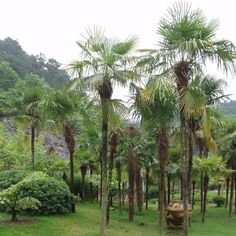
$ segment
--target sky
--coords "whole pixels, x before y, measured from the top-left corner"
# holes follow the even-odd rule
[[[177,1],[171,0],[87,0],[0,0],[1,11],[0,18],[0,40],[8,36],[17,40],[27,53],[35,55],[41,52],[45,54],[47,58],[54,58],[65,65],[78,57],[79,51],[76,41],[80,40],[86,28],[96,25],[103,26],[108,37],[117,37],[122,40],[131,35],[138,37],[137,48],[153,48],[157,47],[158,37],[156,32],[160,18],[166,13],[167,8]],[[202,9],[208,19],[216,18],[220,21],[220,26],[217,34],[217,38],[222,39],[230,39],[236,46],[236,33],[234,25],[236,21],[235,5],[234,0],[215,1],[207,0],[185,0],[192,4],[192,8],[198,8]],[[236,99],[236,76],[231,74],[227,76],[219,72],[213,67],[209,67],[208,72],[222,78],[226,78],[228,83],[227,93],[232,94],[232,99]],[[121,94],[124,96],[126,92],[118,89],[117,96]]]

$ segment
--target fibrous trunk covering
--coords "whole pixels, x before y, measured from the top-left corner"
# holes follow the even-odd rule
[[[31,126],[31,154],[32,166],[32,170],[35,170],[35,130],[34,126]]]
[[[121,162],[118,160],[115,165],[117,171],[117,175],[118,189],[118,199],[119,209],[119,213],[121,213],[122,207],[121,192],[121,177],[122,175]]]
[[[87,166],[86,165],[82,165],[80,168],[82,179],[82,193],[81,191],[82,194],[81,195],[82,201],[85,201],[85,178],[87,170]]]
[[[142,211],[143,202],[142,185],[141,168],[140,164],[138,160],[138,158],[136,158],[136,164],[135,169],[136,169],[135,173],[136,185],[137,201],[138,207],[138,211]]]
[[[145,193],[146,191],[145,195],[146,211],[148,209],[148,205],[149,191],[149,180],[150,166],[148,166],[145,168],[146,172],[145,175],[146,173],[146,190]]]
[[[185,88],[187,88],[191,70],[189,62],[184,61],[180,61],[180,62],[176,64],[175,69],[176,80],[177,88],[179,96],[179,109],[180,113],[181,135],[181,143],[182,155],[183,175],[182,173],[183,179],[182,177],[183,185],[183,204],[184,218],[183,222],[184,236],[188,236],[188,224],[189,226],[188,217],[188,192],[189,188],[188,186],[189,156],[188,130],[187,121],[185,117],[185,104],[183,104],[184,99],[183,101],[184,92]]]
[[[230,184],[230,191],[229,206],[229,212],[228,216],[231,218],[232,217],[233,201],[234,188],[235,180],[234,182],[235,178],[235,173],[234,171],[231,175]],[[236,158],[232,157],[230,159],[231,168],[232,170],[236,170],[236,166],[235,159]]]
[[[161,128],[158,132],[157,137],[157,146],[159,157],[160,166],[159,177],[159,227],[160,235],[164,234],[163,233],[163,228],[165,209],[165,177],[167,169],[168,155],[168,139],[167,134],[165,129]]]

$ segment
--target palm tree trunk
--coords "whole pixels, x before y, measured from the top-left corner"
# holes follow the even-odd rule
[[[192,126],[192,121],[190,121],[188,135],[189,141],[188,139],[189,151],[189,155],[188,172],[188,188],[189,186],[188,193],[188,198],[190,202],[192,198],[191,194],[192,196],[192,173],[193,151],[193,143],[192,132],[191,134],[192,130],[191,128]]]
[[[192,208],[194,208],[195,202],[195,188],[196,182],[194,179],[192,182]]]
[[[201,207],[200,211],[202,214],[203,208],[203,197],[204,193],[203,195],[204,191],[204,184],[203,177],[201,174],[200,185],[201,185],[200,188],[200,195]]]
[[[128,168],[128,184],[129,182],[128,191],[129,209],[129,222],[133,222],[134,216],[134,194],[135,176],[135,153],[134,146],[135,145],[131,144],[129,146],[129,151]]]
[[[118,187],[118,198],[119,212],[121,215],[122,208],[121,193],[121,177],[122,173],[121,166],[121,162],[119,160],[117,161],[116,162],[117,177]]]
[[[221,184],[218,184],[218,186],[217,195],[220,196],[221,188]]]
[[[107,174],[107,153],[108,133],[108,121],[106,107],[102,98],[102,112],[103,116],[102,127],[102,150],[101,148],[102,156],[102,181],[102,185],[101,192],[102,190],[101,207],[101,215],[100,232],[100,236],[104,236],[106,220],[107,209],[108,201]]]
[[[234,184],[234,173],[231,174],[231,178],[230,182],[231,180],[230,184],[231,182],[230,187],[230,192],[229,207],[229,211],[228,215],[230,219],[232,216],[233,201]]]
[[[235,190],[234,188],[235,195],[234,198],[235,196],[234,203],[234,214],[236,214],[236,175],[234,172],[234,186]]]
[[[183,200],[183,176],[181,173],[180,178],[180,199]]]
[[[189,217],[188,216],[188,200],[189,202],[188,196],[189,198],[188,189],[189,180],[188,182],[188,176],[189,166],[188,168],[189,160],[189,152],[188,148],[189,146],[187,138],[188,136],[189,138],[187,126],[184,116],[182,114],[181,121],[181,128],[183,151],[182,157],[183,169],[183,214],[183,224],[184,236],[188,236]]]
[[[149,191],[149,180],[150,166],[148,166],[145,168],[146,172],[146,176],[145,174],[146,179],[145,192],[146,192],[145,197],[145,205],[146,211],[148,209],[148,205]]]
[[[125,194],[126,196],[125,191],[125,182],[122,182],[122,204],[124,207],[125,203]]]
[[[75,148],[75,142],[73,133],[69,125],[68,124],[64,124],[64,136],[68,151],[69,151],[70,157],[70,173],[71,177],[70,188],[72,194],[74,195],[74,167],[73,156]],[[75,213],[75,205],[76,204],[72,203],[72,213]]]
[[[108,203],[107,210],[106,223],[108,226],[110,219],[110,208],[112,201],[112,191],[111,187],[112,181],[112,175],[113,167],[114,157],[116,152],[117,142],[117,134],[113,133],[111,134],[109,145],[110,143],[110,152],[109,165],[108,182]]]
[[[71,179],[70,188],[71,193],[74,195],[75,191],[74,190],[74,167],[73,156],[73,152],[70,152],[70,175]],[[72,203],[72,213],[75,213],[76,209],[75,208],[75,203]]]
[[[167,177],[167,202],[170,203],[171,188],[171,174],[168,174]]]
[[[228,201],[229,191],[229,187],[230,179],[229,176],[226,180],[226,197],[225,208],[228,208]]]
[[[204,191],[203,202],[202,217],[202,223],[206,222],[205,221],[206,206],[207,202],[207,194],[208,188],[209,178],[207,174],[205,174],[204,178],[203,182],[204,180]]]
[[[89,190],[90,194],[90,199],[93,200],[93,185],[91,180],[90,182],[90,192]],[[90,179],[91,179],[93,174],[93,170],[91,166],[90,167]]]
[[[82,179],[82,195],[81,193],[82,198],[82,202],[86,201],[85,200],[85,178],[87,170],[87,166],[85,165],[83,165],[80,167]]]
[[[32,170],[35,170],[35,130],[34,126],[31,126],[31,156],[32,166]]]
[[[189,166],[188,168],[189,162],[189,152],[188,137],[189,137],[188,133],[187,122],[185,117],[184,106],[186,104],[181,104],[181,100],[179,103],[180,118],[181,134],[181,146],[182,152],[183,176],[182,181],[183,179],[183,215],[184,213],[183,220],[183,224],[184,236],[188,236],[188,224],[189,226],[188,217],[188,176]],[[187,89],[189,77],[191,70],[191,69],[188,62],[184,61],[180,61],[180,62],[176,64],[174,69],[175,71],[177,88],[180,99],[183,95],[184,96],[183,92],[186,87]]]
[[[172,185],[171,196],[172,194],[171,198],[172,202],[174,200],[175,188],[175,180],[176,179],[172,178]]]
[[[135,176],[136,182],[136,194],[137,198],[138,210],[140,212],[142,212],[143,201],[142,186],[141,168],[138,162],[136,165],[136,172]]]
[[[159,181],[159,232],[161,236],[163,235],[163,229],[165,210],[165,177],[167,169],[168,155],[168,139],[166,131],[164,128],[161,128],[158,133],[156,143],[157,141],[157,147],[159,155],[160,161]]]
[[[102,153],[100,149],[100,159],[99,157],[100,166],[100,208],[102,204],[102,185],[103,181],[102,174],[103,170],[102,163],[102,154],[101,153]]]

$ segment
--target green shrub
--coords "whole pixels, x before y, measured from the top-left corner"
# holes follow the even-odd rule
[[[10,210],[12,214],[12,221],[17,221],[17,213],[27,210],[32,209],[30,210],[36,209],[40,206],[40,202],[38,199],[30,197],[26,197],[22,196],[22,188],[26,183],[27,185],[27,178],[26,178],[16,184],[12,185],[8,188],[0,192],[0,206],[2,210]]]
[[[217,183],[213,183],[209,185],[209,190],[217,190],[218,188],[218,184]]]
[[[158,190],[157,186],[153,185],[152,184],[149,188],[148,195],[148,199],[158,198],[159,197]]]
[[[59,180],[53,177],[50,177],[45,174],[44,178],[33,179],[26,184],[28,185],[23,186],[22,190],[23,194],[25,197],[29,197],[29,196],[37,199],[41,202],[41,206],[37,209],[29,212],[34,213],[40,214],[63,213],[70,212],[73,199],[73,197],[67,185],[63,180]]]
[[[220,206],[224,205],[225,201],[225,198],[221,196],[215,196],[214,198],[213,196],[213,200],[212,198],[213,202],[218,206],[216,207],[222,207]]]
[[[3,170],[5,171],[0,171],[0,191],[1,191],[8,188],[12,185],[16,184],[17,183],[23,179],[28,175],[32,173],[32,171],[22,170]]]
[[[42,203],[38,209],[28,210],[29,213],[37,214],[41,214],[62,213],[68,212],[71,210],[71,206],[74,199],[70,192],[68,185],[62,180],[56,179],[55,177],[51,177],[46,174],[42,172],[34,172],[18,170],[11,171],[4,171],[0,172],[0,192],[4,189],[8,189],[9,187],[14,185],[23,181],[25,183],[21,188],[21,197],[31,197],[37,199]]]

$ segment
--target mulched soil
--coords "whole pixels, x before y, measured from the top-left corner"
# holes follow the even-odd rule
[[[15,225],[28,225],[35,224],[36,222],[36,220],[32,219],[18,219],[17,221],[13,222],[10,220],[0,220],[0,224]]]

